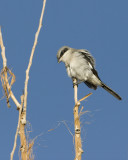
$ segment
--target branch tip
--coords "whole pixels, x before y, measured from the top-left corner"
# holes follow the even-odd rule
[[[84,100],[90,96],[91,95],[93,94],[91,93],[89,93],[89,94],[80,99],[79,102],[83,101]]]

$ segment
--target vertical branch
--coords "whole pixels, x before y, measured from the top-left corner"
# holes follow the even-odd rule
[[[75,102],[74,113],[74,121],[75,135],[75,160],[81,160],[82,152],[83,154],[81,139],[81,130],[80,123],[80,119],[78,111],[79,109],[80,103],[77,99],[77,87],[76,82],[77,82],[75,78],[73,81],[73,84],[75,84],[74,87],[74,98]]]
[[[74,113],[74,120],[75,136],[75,160],[81,160],[82,154],[83,152],[81,138],[81,132],[80,119],[80,115],[84,114],[85,112],[82,113],[82,111],[83,107],[82,107],[79,115],[79,110],[80,102],[82,101],[91,95],[93,93],[89,93],[89,94],[85,96],[81,99],[78,101],[77,94],[78,87],[77,86],[77,80],[75,79],[73,79],[74,89],[74,98],[75,102]]]
[[[24,95],[22,95],[21,98],[21,107],[19,111],[19,120],[17,129],[19,130],[20,139],[21,145],[20,149],[21,153],[21,156],[22,160],[29,160],[29,157],[27,157],[27,151],[28,149],[27,142],[25,134],[25,126],[22,122],[22,119],[24,114],[23,109],[24,99]]]
[[[3,67],[4,69],[7,65],[7,60],[5,54],[5,48],[3,42],[2,34],[1,30],[1,26],[0,29],[0,41],[1,49],[1,53],[3,61]]]
[[[23,122],[20,121],[20,131],[19,132],[21,144],[20,150],[21,152],[21,156],[22,160],[29,160],[29,157],[27,157],[27,151],[28,147],[27,146],[27,142],[25,134],[25,125],[21,123]],[[22,115],[21,114],[21,116],[22,116]]]
[[[24,118],[23,122],[24,121],[23,123],[26,124],[26,115],[27,101],[27,90],[28,86],[29,74],[32,63],[34,53],[37,43],[39,34],[42,26],[42,22],[45,8],[46,2],[46,0],[43,1],[43,6],[40,19],[38,29],[35,35],[35,38],[31,53],[28,66],[26,72],[26,77],[24,89],[24,113],[25,111]]]
[[[78,98],[77,94],[78,90],[77,92],[78,88],[77,85],[74,85],[74,100],[76,105],[78,101],[78,99],[77,96]],[[76,84],[77,82],[77,80],[75,79],[73,79],[73,84]]]
[[[23,108],[21,115],[20,127],[20,131],[19,135],[20,133],[21,149],[21,154],[22,160],[28,160],[30,159],[30,155],[32,147],[34,143],[35,142],[28,144],[27,143],[26,137],[25,135],[25,131],[26,117],[27,101],[27,94],[28,86],[29,74],[32,63],[33,58],[34,54],[38,39],[39,34],[42,26],[42,22],[45,8],[46,2],[46,0],[43,1],[43,6],[40,18],[39,25],[37,31],[35,35],[35,38],[31,53],[28,65],[26,72],[26,76],[24,90]]]
[[[21,124],[21,118],[23,106],[24,99],[23,101],[24,95],[22,95],[21,98],[21,106],[19,110],[19,116],[18,123],[16,131],[14,143],[12,151],[10,155],[10,159],[13,160],[14,153],[17,145],[17,140],[18,134],[22,134],[21,127],[20,128]],[[22,155],[22,153],[20,154]],[[22,141],[22,143],[23,143],[23,142]],[[22,157],[23,157],[24,156],[22,156]],[[23,160],[24,160],[24,159],[23,158]]]

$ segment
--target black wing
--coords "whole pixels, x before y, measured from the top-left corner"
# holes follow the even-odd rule
[[[82,53],[83,57],[91,64],[94,69],[95,66],[95,60],[94,59],[88,50],[80,50],[80,53]]]

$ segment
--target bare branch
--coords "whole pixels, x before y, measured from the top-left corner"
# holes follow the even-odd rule
[[[5,47],[4,47],[2,35],[1,28],[0,29],[0,40],[1,54],[3,61],[3,68],[2,72],[4,73],[4,84],[5,84],[4,88],[6,91],[7,88],[9,95],[12,99],[16,105],[18,109],[20,108],[20,104],[16,98],[11,90],[11,87],[8,81],[7,70],[8,72],[7,65],[7,60],[5,54]],[[12,72],[10,71],[9,71],[10,73]],[[5,94],[7,94],[7,93],[5,90],[6,93]],[[7,96],[8,99],[8,96],[6,95]]]
[[[34,53],[37,43],[39,34],[42,26],[42,22],[45,8],[46,2],[46,0],[43,1],[43,6],[40,19],[38,29],[35,35],[35,38],[31,53],[28,66],[26,72],[26,77],[24,89],[24,105],[25,117],[25,121],[26,119],[26,115],[27,101],[27,90],[28,86],[29,74],[32,63]]]
[[[7,66],[7,60],[5,54],[5,48],[3,42],[2,34],[1,30],[1,26],[0,28],[0,41],[1,49],[1,53],[3,61],[3,68]]]
[[[80,122],[78,110],[80,105],[80,103],[77,99],[77,87],[76,82],[77,82],[75,78],[73,81],[74,85],[75,83],[74,88],[74,98],[75,102],[74,113],[74,121],[75,135],[75,160],[81,160],[82,152],[83,154],[81,139],[81,131]]]
[[[80,99],[79,102],[83,101],[85,99],[91,95],[93,94],[91,93],[89,93],[89,94]]]
[[[23,103],[24,99],[23,101],[24,95],[22,95],[21,98],[21,106],[19,112],[19,116],[18,123],[15,136],[14,144],[13,149],[11,153],[11,157],[10,155],[11,159],[12,160],[13,160],[14,153],[16,148],[17,143],[17,139],[20,127],[21,113],[23,107]]]
[[[83,152],[81,138],[81,132],[80,119],[80,115],[81,115],[87,112],[86,110],[86,112],[82,112],[83,108],[83,106],[81,109],[79,114],[79,111],[80,101],[82,101],[87,98],[87,97],[91,95],[91,93],[84,97],[78,101],[77,96],[77,86],[76,84],[77,80],[75,79],[73,80],[74,88],[74,98],[75,102],[74,113],[74,120],[75,136],[75,160],[81,160],[81,157]]]
[[[28,143],[27,142],[25,134],[26,115],[27,99],[27,89],[29,77],[29,74],[32,63],[34,53],[37,43],[38,38],[42,25],[42,23],[44,12],[46,1],[46,0],[43,1],[43,6],[39,23],[39,26],[37,31],[35,35],[35,38],[31,53],[28,66],[26,72],[26,77],[24,91],[24,95],[21,96],[21,105],[15,97],[11,89],[12,86],[15,81],[15,76],[9,68],[7,68],[7,60],[5,54],[5,48],[3,42],[2,34],[1,31],[1,27],[0,30],[0,40],[1,54],[3,62],[3,68],[0,75],[1,76],[1,80],[2,84],[5,94],[7,101],[8,107],[10,107],[9,100],[10,96],[16,105],[19,112],[19,116],[18,123],[15,136],[13,148],[10,156],[11,160],[13,160],[14,152],[15,152],[18,134],[19,132],[21,144],[20,150],[21,152],[21,156],[23,160],[27,160],[31,158],[30,157],[31,152],[34,142]],[[11,78],[11,82],[9,83],[10,79],[9,81],[8,74]]]

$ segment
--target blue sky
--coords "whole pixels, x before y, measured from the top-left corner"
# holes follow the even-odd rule
[[[33,148],[36,160],[44,159],[49,160],[51,159],[56,160],[74,159],[74,153],[73,138],[63,123],[64,120],[73,134],[73,112],[74,102],[72,82],[67,75],[64,64],[58,64],[56,57],[57,50],[62,46],[67,45],[74,48],[84,48],[89,50],[96,60],[96,68],[101,79],[121,96],[123,100],[119,101],[105,91],[101,87],[95,91],[90,89],[83,84],[80,84],[78,90],[78,97],[81,98],[90,92],[94,93],[88,99],[82,102],[84,109],[90,111],[89,114],[86,114],[81,117],[82,133],[83,147],[84,153],[81,159],[92,160],[128,160],[128,104],[127,92],[128,90],[128,69],[127,65],[128,57],[128,8],[128,1],[124,0],[75,0],[47,0],[42,30],[41,30],[30,73],[30,77],[28,86],[27,129],[30,133],[29,138],[32,139],[41,134],[36,140]],[[7,0],[1,0],[0,7],[0,24],[2,28],[2,32],[8,61],[8,67],[12,70],[16,77],[16,81],[12,88],[14,93],[19,101],[24,88],[25,73],[38,24],[42,7],[42,0],[21,0],[23,1],[15,0],[11,1]],[[18,113],[14,104],[10,99],[11,109],[7,108],[5,98],[0,101],[0,124],[1,128],[0,137],[0,159],[6,160],[10,158],[10,153],[12,149],[17,123]],[[14,159],[18,159],[19,143],[18,139],[17,148],[15,154]],[[1,88],[0,97],[4,96]],[[2,61],[0,58],[0,65],[2,70]],[[55,130],[48,132],[51,129]]]

